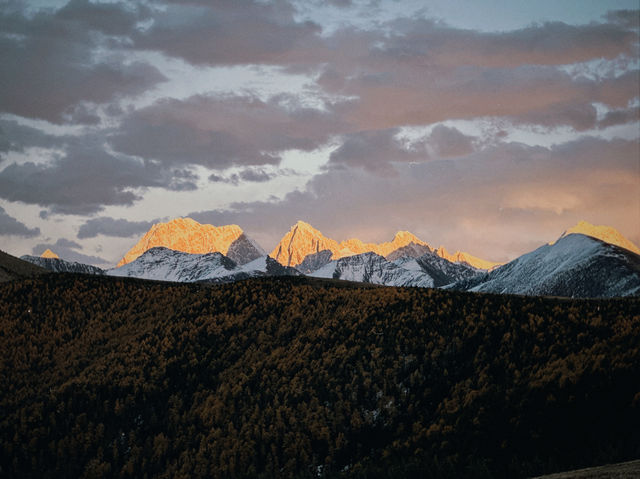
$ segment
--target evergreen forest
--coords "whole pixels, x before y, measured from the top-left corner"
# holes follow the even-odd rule
[[[640,299],[580,300],[465,293],[433,289],[377,287],[291,277],[256,279],[221,285],[177,284],[74,274],[50,274],[0,284],[0,477],[42,478],[65,477],[110,478],[263,478],[285,477],[366,478],[434,477],[515,478],[640,458]]]

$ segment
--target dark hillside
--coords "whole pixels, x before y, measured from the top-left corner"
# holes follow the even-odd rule
[[[214,286],[158,283],[118,278],[61,274],[0,284],[0,477],[522,477],[640,458],[640,300],[566,300],[474,294],[424,289],[336,287],[331,283],[294,278],[270,278]]]
[[[37,266],[1,251],[0,252],[0,282],[9,281],[19,279],[32,278],[49,272],[43,268]]]

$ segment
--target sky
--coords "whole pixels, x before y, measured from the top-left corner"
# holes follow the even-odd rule
[[[389,241],[398,230],[409,230],[432,245],[467,252],[491,261],[507,261],[556,238],[580,220],[612,226],[640,245],[640,15],[637,1],[573,0],[432,0],[284,0],[0,1],[0,249],[15,255],[40,254],[48,247],[64,259],[112,267],[155,222],[188,216],[213,225],[237,224],[269,252],[297,220],[305,220],[335,240]]]

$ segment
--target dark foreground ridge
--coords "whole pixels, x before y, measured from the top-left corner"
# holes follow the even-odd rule
[[[298,278],[269,278],[222,285],[173,284],[109,277],[60,274],[0,284],[0,477],[524,477],[640,458],[640,299],[576,300],[474,294],[419,288],[366,288]]]
[[[637,479],[640,475],[640,460],[627,462],[577,470],[542,476],[533,479]]]

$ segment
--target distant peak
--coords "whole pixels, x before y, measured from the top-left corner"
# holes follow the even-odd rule
[[[301,229],[308,229],[315,230],[315,228],[305,221],[299,220],[295,223],[294,227],[297,227]]]
[[[561,236],[561,238],[571,234],[581,234],[595,238],[614,245],[621,247],[640,255],[640,249],[632,242],[625,237],[616,229],[612,227],[604,225],[594,225],[586,221],[581,220],[574,226],[564,232]],[[549,244],[555,244],[553,242]]]
[[[394,239],[394,241],[407,240],[414,240],[418,238],[412,233],[408,231],[399,231],[395,234]]]
[[[44,258],[50,258],[59,259],[59,256],[49,249],[47,249],[42,253],[41,257]]]
[[[308,223],[301,220],[298,220],[291,228],[292,233],[295,230],[302,232],[306,232],[310,234],[315,236],[323,234],[317,229]]]

